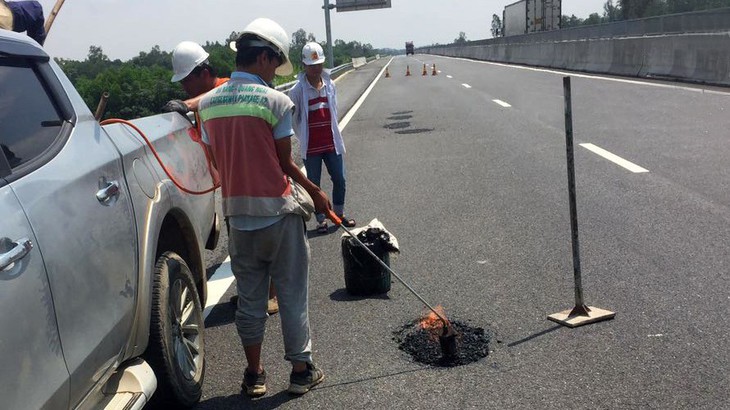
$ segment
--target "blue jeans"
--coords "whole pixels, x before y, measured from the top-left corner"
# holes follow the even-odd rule
[[[323,161],[331,178],[333,186],[333,190],[331,198],[333,205],[333,209],[337,215],[342,216],[344,212],[344,206],[346,190],[346,186],[345,169],[343,157],[335,152],[316,155],[308,155],[304,162],[305,167],[308,179],[318,186],[320,186],[322,169],[321,165]],[[321,222],[325,220],[325,214],[316,214],[317,222]]]

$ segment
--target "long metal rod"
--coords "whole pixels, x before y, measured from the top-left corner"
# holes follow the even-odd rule
[[[565,129],[566,137],[567,165],[569,192],[570,216],[572,239],[572,248],[575,288],[575,306],[574,313],[586,313],[578,311],[585,309],[583,297],[581,268],[580,264],[579,243],[577,212],[575,180],[574,158],[573,137],[572,106],[571,86],[570,77],[565,76],[563,80],[565,104]]]
[[[428,308],[443,322],[445,329],[450,326],[448,320],[445,318],[438,312],[422,297],[409,285],[395,272],[386,264],[373,252],[364,244],[353,234],[347,228],[340,224],[339,226],[352,238],[374,258],[384,268],[388,271],[395,277]]]
[[[44,29],[47,35],[51,28],[55,19],[59,12],[65,1],[66,0],[58,0],[54,6],[48,17],[45,22]]]

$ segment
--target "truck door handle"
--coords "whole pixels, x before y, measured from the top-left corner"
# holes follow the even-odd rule
[[[31,250],[33,246],[31,241],[27,238],[22,238],[13,242],[7,238],[3,238],[0,242],[0,244],[10,242],[10,244],[14,245],[10,250],[4,253],[0,254],[0,271],[3,271],[27,255]]]
[[[110,205],[115,201],[112,201],[119,196],[120,190],[118,181],[111,181],[107,182],[104,178],[99,182],[100,190],[96,192],[96,197],[99,202],[104,205]]]

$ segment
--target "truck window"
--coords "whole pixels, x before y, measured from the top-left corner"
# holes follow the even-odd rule
[[[51,146],[60,132],[63,122],[52,100],[33,66],[25,62],[0,59],[0,147],[5,160],[0,162],[4,162],[14,169],[38,157]]]

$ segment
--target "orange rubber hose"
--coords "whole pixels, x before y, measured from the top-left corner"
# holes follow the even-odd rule
[[[161,159],[156,150],[145,134],[139,128],[129,121],[121,119],[106,119],[99,124],[104,125],[119,123],[126,125],[133,129],[143,138],[167,176],[180,190],[189,194],[196,195],[202,195],[213,191],[220,187],[220,183],[213,180],[213,185],[211,188],[201,191],[193,191],[181,185],[171,174]],[[208,162],[209,171],[211,167],[210,159],[206,153],[206,159]],[[214,178],[211,172],[211,178]]]

